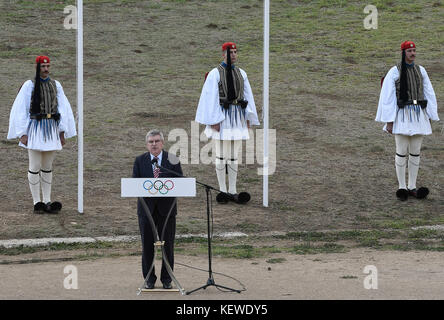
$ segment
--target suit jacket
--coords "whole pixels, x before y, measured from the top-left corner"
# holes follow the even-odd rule
[[[133,169],[133,178],[154,178],[153,167],[150,154],[151,153],[147,152],[135,158]],[[180,163],[176,156],[168,153],[163,149],[162,159],[160,166],[178,173],[178,176],[163,169],[160,170],[159,178],[176,177],[183,175]],[[155,209],[157,209],[159,214],[163,216],[167,215],[175,198],[171,197],[145,197],[144,200],[148,206],[153,215]],[[138,215],[146,216],[142,205],[138,203],[137,211]],[[174,216],[177,214],[177,206],[175,206],[172,211],[171,215]],[[169,160],[173,160],[178,164],[172,164]]]

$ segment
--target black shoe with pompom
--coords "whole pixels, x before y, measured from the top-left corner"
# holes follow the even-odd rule
[[[425,187],[421,187],[418,189],[413,189],[408,191],[410,195],[418,199],[422,199],[426,198],[429,193],[429,189]]]
[[[409,193],[407,189],[398,189],[396,193],[397,198],[402,201],[406,201],[408,199]]]
[[[245,192],[241,192],[238,194],[230,194],[230,199],[236,203],[240,204],[244,204],[248,202],[249,201],[251,197],[249,193]]]
[[[46,207],[46,206],[43,202],[39,202],[34,205],[34,213],[38,214],[42,214],[44,211]]]
[[[228,200],[228,195],[225,193],[224,192],[220,192],[216,197],[216,201],[221,204],[225,204],[228,203],[229,199]]]
[[[48,202],[45,206],[44,210],[46,213],[57,214],[58,214],[62,207],[62,205],[61,203],[56,201],[57,202]]]

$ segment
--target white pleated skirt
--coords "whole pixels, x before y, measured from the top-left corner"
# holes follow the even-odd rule
[[[211,126],[207,125],[204,132],[208,138],[216,139],[221,140],[249,140],[249,135],[246,116],[246,109],[244,109],[240,106],[236,105],[230,105],[228,109],[221,108],[225,115],[225,119],[220,123],[220,130],[219,132],[211,128]]]
[[[411,136],[416,135],[428,135],[432,134],[432,130],[429,118],[426,112],[426,109],[422,109],[419,105],[409,105],[402,108],[397,107],[397,114],[395,120],[393,124],[393,129],[391,133]],[[386,131],[386,124],[383,129]]]
[[[43,119],[39,121],[35,119],[30,119],[28,126],[27,134],[28,138],[27,146],[26,146],[20,142],[18,146],[28,149],[42,151],[48,151],[61,150],[62,147],[59,135],[59,123],[53,119]]]

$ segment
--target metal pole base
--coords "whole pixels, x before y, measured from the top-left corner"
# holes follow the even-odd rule
[[[188,291],[187,290],[186,295],[190,295],[192,293],[202,289],[206,290],[205,289],[210,286],[214,286],[217,288],[219,288],[227,290],[233,292],[241,293],[241,291],[236,289],[234,289],[216,284],[213,278],[210,277],[207,281],[207,284],[205,285],[190,291]]]

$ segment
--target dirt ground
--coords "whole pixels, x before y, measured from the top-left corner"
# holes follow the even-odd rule
[[[334,300],[375,299],[415,299],[444,299],[444,270],[442,264],[442,254],[434,252],[398,252],[378,251],[367,249],[355,249],[347,253],[307,255],[275,255],[286,259],[282,263],[270,264],[263,259],[229,259],[213,258],[214,277],[216,284],[235,289],[247,289],[241,293],[223,292],[214,287],[197,291],[189,295],[182,295],[178,292],[169,292],[143,293],[137,297],[137,290],[143,282],[140,270],[140,257],[136,256],[80,261],[69,261],[0,265],[1,282],[0,299],[50,299],[87,300],[91,299],[158,300],[291,300],[318,299]],[[179,282],[187,292],[206,284],[209,273],[176,264],[175,275]],[[176,262],[207,270],[208,264],[206,257],[195,257],[176,255]],[[64,279],[69,275],[64,273],[64,269],[68,264],[77,267],[78,289],[64,289]],[[363,284],[370,273],[364,273],[364,268],[368,265],[376,266],[377,274],[371,271],[373,275],[377,275],[377,289],[366,289]],[[223,276],[217,273],[228,275],[236,280]],[[24,258],[9,259],[17,261]]]
[[[399,38],[406,36],[386,23],[381,23],[378,30],[371,32],[362,27],[364,1],[347,6],[316,2],[280,1],[272,5],[270,64],[270,128],[276,129],[277,142],[276,171],[269,179],[269,208],[262,207],[262,176],[257,174],[260,163],[239,165],[238,190],[249,190],[253,198],[247,206],[215,206],[215,224],[220,231],[258,232],[380,228],[392,223],[409,225],[442,223],[444,209],[442,124],[433,123],[433,135],[425,139],[418,183],[428,185],[431,191],[428,201],[409,201],[402,207],[394,196],[397,187],[394,166],[394,138],[382,133],[381,125],[374,121],[378,99],[380,78],[398,59]],[[52,198],[64,204],[63,215],[55,217],[36,217],[32,215],[32,204],[26,175],[27,153],[13,141],[7,141],[8,117],[0,118],[0,173],[4,183],[0,185],[0,239],[77,236],[99,236],[137,234],[136,200],[120,198],[120,178],[130,176],[135,157],[145,151],[144,138],[147,130],[158,126],[167,136],[176,128],[188,133],[188,164],[183,163],[184,174],[217,187],[214,165],[192,164],[191,132],[204,74],[220,62],[220,44],[229,39],[239,43],[239,66],[248,72],[260,119],[262,111],[262,1],[246,0],[241,7],[234,1],[136,1],[105,0],[84,3],[85,31],[84,215],[77,215],[77,139],[70,139],[55,160]],[[67,0],[58,2],[44,1],[47,11],[37,10],[37,2],[15,1],[1,2],[0,18],[4,23],[0,36],[6,40],[0,46],[5,72],[1,73],[0,102],[3,113],[7,115],[20,85],[33,75],[33,62],[37,54],[47,54],[52,58],[51,75],[61,82],[76,114],[75,30],[65,30],[63,7],[73,3]],[[441,45],[432,38],[423,36],[423,26],[438,29],[443,7],[423,1],[423,23],[411,30],[411,38],[421,37],[420,63],[428,68],[439,101],[443,100],[443,57],[431,49]],[[179,200],[178,230],[182,233],[205,232],[205,190],[198,189],[197,198]],[[381,21],[397,21],[404,24],[405,13],[401,6],[381,11]],[[231,15],[242,17],[242,23],[230,24],[220,13],[225,10]],[[47,19],[41,29],[29,28],[36,19]],[[173,139],[165,144],[166,151],[177,141]],[[385,49],[367,47],[373,41]],[[41,41],[41,32],[52,41]],[[207,143],[201,140],[199,148]],[[329,64],[330,70],[321,69]]]

